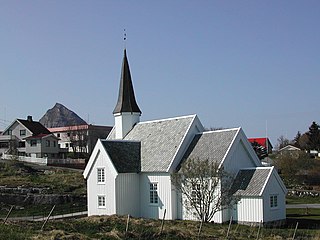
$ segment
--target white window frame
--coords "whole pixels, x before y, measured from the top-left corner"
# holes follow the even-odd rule
[[[269,199],[270,203],[270,208],[273,209],[278,208],[278,195],[276,194],[271,194]]]
[[[106,177],[105,172],[106,174],[105,167],[97,167],[97,183],[100,184],[105,184],[105,179]]]
[[[33,139],[31,139],[30,142],[30,146],[32,147],[36,147],[37,145],[37,140]]]
[[[156,182],[150,182],[149,185],[149,204],[152,205],[158,205],[159,203],[158,187],[158,183]]]
[[[98,195],[97,198],[97,204],[98,208],[106,208],[106,196],[104,195]]]

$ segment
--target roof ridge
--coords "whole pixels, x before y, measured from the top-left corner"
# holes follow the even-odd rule
[[[196,134],[204,134],[215,133],[220,132],[235,131],[239,131],[237,130],[241,129],[241,127],[236,127],[234,128],[230,128],[224,129],[214,130],[206,131],[199,133]]]
[[[103,142],[132,142],[130,143],[134,142],[132,143],[138,142],[142,142],[138,140],[133,140],[119,139],[99,139]]]
[[[193,118],[198,115],[194,114],[193,115],[189,115],[181,116],[166,118],[160,119],[150,120],[137,123],[137,125],[139,125],[149,123],[161,122],[165,121],[176,120],[180,119]]]

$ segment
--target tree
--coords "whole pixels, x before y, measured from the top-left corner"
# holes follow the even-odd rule
[[[320,133],[319,126],[314,120],[309,128],[309,131],[306,133],[308,137],[308,150],[320,150]]]
[[[300,143],[301,135],[300,131],[298,131],[294,139],[293,140],[293,145],[296,147],[301,148]]]
[[[259,159],[261,160],[268,156],[268,154],[267,149],[259,144],[259,143],[255,141],[251,143],[251,144]]]
[[[311,167],[309,155],[303,151],[287,151],[289,152],[284,152],[278,155],[275,160],[274,163],[276,167],[280,172],[287,187],[300,182],[301,182],[300,177],[305,174],[306,171]]]
[[[277,139],[278,143],[278,149],[280,149],[290,144],[290,141],[282,135]]]
[[[191,159],[187,159],[182,165],[179,171],[172,174],[172,183],[182,195],[182,202],[187,211],[194,213],[199,220],[206,222],[211,221],[215,213],[221,210],[229,208],[237,202],[237,198],[233,196],[231,189],[233,178],[215,163],[210,162],[209,160]]]

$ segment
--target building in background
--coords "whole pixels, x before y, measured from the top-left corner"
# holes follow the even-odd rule
[[[0,151],[1,155],[4,154],[40,158],[44,157],[57,158],[60,156],[60,150],[58,144],[59,139],[55,136],[45,127],[39,122],[33,121],[32,116],[28,116],[26,120],[22,119],[16,119],[1,133],[0,138]]]
[[[102,126],[87,124],[82,125],[68,126],[64,127],[48,128],[48,130],[56,136],[59,140],[58,145],[59,143],[60,148],[65,149],[69,152],[74,153],[80,153],[91,154],[92,151],[96,143],[98,138],[106,138],[111,131],[112,127],[108,126]]]

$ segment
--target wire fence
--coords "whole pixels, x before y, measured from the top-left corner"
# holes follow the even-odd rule
[[[35,206],[27,207],[26,208],[19,206],[12,206],[12,209],[8,217],[11,220],[26,220],[33,221],[42,220],[46,218],[52,209],[53,205],[39,205]],[[87,209],[86,204],[78,205],[80,204],[64,204],[60,205],[55,205],[54,211],[52,213],[50,218],[56,218],[73,217],[86,215]],[[0,218],[5,219],[10,211],[11,207],[7,206],[0,209]]]

